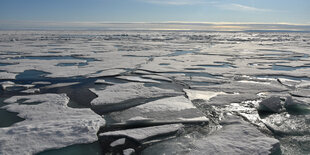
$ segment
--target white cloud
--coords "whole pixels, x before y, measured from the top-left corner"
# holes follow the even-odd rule
[[[242,11],[246,11],[261,12],[270,12],[273,10],[258,8],[249,6],[233,3],[229,4],[225,4],[219,5],[217,6],[219,7],[226,10]]]
[[[201,0],[139,0],[139,1],[147,3],[159,4],[168,5],[190,5],[201,4],[214,3],[212,2],[208,2]]]
[[[211,0],[138,0],[138,1],[146,3],[158,4],[165,5],[190,5],[207,4],[223,9],[227,10],[240,11],[244,11],[261,12],[271,12],[272,10],[260,8],[253,7],[245,5],[243,5],[235,3],[228,3],[228,4],[223,2]]]

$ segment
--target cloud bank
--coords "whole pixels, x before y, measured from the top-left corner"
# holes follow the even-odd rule
[[[279,23],[232,23],[210,22],[161,22],[147,23],[143,22],[127,23],[116,23],[94,22],[49,22],[27,21],[0,21],[0,30],[173,30],[196,31],[310,31],[310,24],[301,24]]]

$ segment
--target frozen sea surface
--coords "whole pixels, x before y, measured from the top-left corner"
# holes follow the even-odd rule
[[[0,154],[36,154],[45,155],[58,154],[62,155],[77,154],[209,154],[310,154],[310,50],[310,33],[234,32],[187,32],[163,31],[0,31]]]

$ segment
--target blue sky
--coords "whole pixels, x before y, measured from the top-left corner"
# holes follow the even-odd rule
[[[23,24],[36,23],[54,24],[59,23],[100,23],[113,23],[140,22],[155,23],[176,21],[181,22],[211,22],[216,23],[220,22],[231,23],[279,23],[302,24],[310,25],[310,0],[0,0],[0,27],[5,27],[13,24],[22,26]]]

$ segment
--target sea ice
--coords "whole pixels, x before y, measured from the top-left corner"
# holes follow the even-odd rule
[[[1,82],[0,84],[3,90],[6,90],[10,88],[15,88],[19,87],[21,88],[28,89],[33,87],[36,85],[28,84],[15,84],[14,82],[10,81],[3,81],[5,82]]]
[[[123,154],[126,155],[133,155],[135,152],[135,150],[131,148],[130,148],[123,150]]]
[[[41,88],[44,89],[50,89],[62,87],[65,87],[75,85],[80,83],[78,82],[71,82],[67,83],[60,83],[49,85]]]
[[[292,135],[297,136],[295,135],[301,136],[306,135],[310,135],[310,128],[309,123],[310,119],[310,115],[298,115],[290,114],[286,112],[283,113],[270,115],[269,116],[262,119],[263,121],[270,130],[277,134],[284,135]]]
[[[310,98],[310,89],[305,89],[299,88],[295,90],[290,92],[291,95],[301,97],[305,97]]]
[[[272,96],[266,99],[262,100],[263,101],[259,103],[259,109],[257,110],[271,112],[276,113],[280,112],[283,107],[283,104],[280,97],[278,96]]]
[[[119,75],[126,72],[126,70],[122,69],[109,69],[107,70],[98,71],[95,73],[90,74],[86,77],[101,77],[114,76]]]
[[[115,78],[127,80],[130,81],[137,82],[152,83],[159,83],[161,82],[150,79],[147,79],[135,76],[118,76]]]
[[[185,89],[183,90],[187,93],[186,94],[190,100],[192,100],[199,99],[208,101],[210,99],[218,95],[223,94],[227,94],[223,92],[217,92],[205,91],[193,90],[189,89]]]
[[[251,83],[253,82],[246,82],[232,81],[229,83],[225,83],[225,84],[206,86],[199,89],[205,89],[217,91],[222,91],[228,93],[247,93],[256,94],[262,92],[269,92],[267,91],[274,92],[279,92],[288,90],[287,88],[277,83],[273,83],[257,82]],[[253,89],[254,88],[256,89]]]
[[[40,95],[14,96],[4,101],[11,104],[1,107],[12,112],[17,112],[19,117],[26,119],[24,121],[17,123],[12,126],[4,128],[0,128],[0,154],[6,155],[17,154],[34,154],[49,149],[60,148],[75,144],[90,143],[94,142],[98,140],[97,133],[100,127],[105,125],[105,120],[100,116],[89,109],[74,109],[67,106],[69,99],[65,94],[42,94]],[[32,105],[27,105],[27,103],[32,103],[35,102],[41,102],[40,104]],[[17,103],[22,99],[26,99],[21,104]]]
[[[33,89],[29,89],[21,91],[23,93],[30,93],[28,94],[39,93],[40,91],[40,89],[36,88],[31,88]]]
[[[4,81],[6,82],[2,82],[0,83],[3,90],[6,90],[7,88],[15,86],[15,83],[11,81]]]
[[[45,81],[38,81],[36,82],[31,83],[34,85],[47,85],[51,84],[51,82]]]
[[[142,144],[148,141],[157,136],[171,134],[175,133],[181,130],[184,126],[181,124],[172,124],[168,125],[154,126],[151,127],[139,128],[123,130],[113,131],[101,133],[99,135],[99,139],[104,140],[105,137],[122,137],[134,139],[136,141]]]
[[[115,141],[110,144],[111,147],[115,147],[116,146],[125,144],[125,140],[127,139],[123,138],[120,138],[122,139],[119,139]]]
[[[50,89],[43,90],[49,83],[33,83],[29,85],[24,84],[26,78],[29,82],[44,81],[58,81],[55,86],[64,86],[57,83],[64,83],[63,79],[69,80],[73,77],[77,77],[74,82],[78,81],[79,77],[84,78],[80,84],[84,88],[83,80],[87,78],[91,81],[103,76],[109,86],[87,83],[85,87],[89,88],[99,96],[92,101],[94,111],[101,113],[111,112],[111,119],[115,119],[122,128],[131,123],[131,127],[172,123],[171,119],[176,122],[204,120],[206,117],[199,111],[203,111],[211,119],[215,121],[206,126],[193,126],[189,132],[174,140],[164,141],[151,146],[144,151],[150,154],[165,154],[211,154],[218,150],[220,154],[269,154],[272,147],[277,148],[278,142],[260,133],[256,128],[240,119],[228,119],[232,122],[221,124],[223,128],[209,134],[199,132],[204,129],[212,128],[222,114],[217,114],[217,110],[242,116],[247,121],[260,127],[265,125],[276,134],[283,147],[290,151],[282,153],[287,154],[297,153],[289,149],[298,147],[306,153],[310,151],[306,149],[309,143],[309,96],[310,80],[309,33],[268,33],[248,32],[242,33],[146,31],[17,31],[0,31],[0,79],[7,92],[1,91],[4,96],[22,92],[35,92],[38,87],[44,92]],[[9,127],[1,128],[0,133],[0,154],[21,154],[33,153],[48,149],[59,148],[78,143],[82,143],[95,140],[98,128],[103,124],[101,118],[88,109],[72,109],[66,106],[52,103],[67,103],[66,97],[61,95],[44,95],[16,97],[8,99],[12,104],[2,107],[17,112],[19,116],[26,119]],[[257,103],[267,96],[274,96],[287,97],[282,113],[264,115],[257,112]],[[119,80],[114,80],[115,76],[133,78],[132,83],[118,84]],[[82,96],[86,93],[83,89],[67,93],[71,96]],[[183,89],[198,108],[190,106],[190,101],[184,97]],[[160,82],[143,84],[139,77]],[[214,96],[206,92],[225,92]],[[95,126],[90,132],[85,126]],[[17,152],[1,153],[10,149]],[[35,151],[29,153],[25,151],[26,149]],[[128,150],[139,152],[135,147],[128,146],[137,150]],[[33,113],[40,113],[36,118]],[[85,99],[86,105],[91,101]],[[91,99],[96,96],[91,93]],[[119,153],[126,153],[121,149]],[[249,101],[254,104],[245,103]],[[37,86],[32,90],[33,85]],[[99,121],[92,123],[86,122]]]
[[[15,79],[15,78],[17,74],[13,73],[5,72],[1,71],[0,74],[0,79],[3,80],[1,79],[6,80],[11,79],[9,80]]]
[[[208,118],[192,104],[190,100],[189,100],[183,96],[178,96],[176,97],[172,97],[160,99],[150,102],[118,112],[114,112],[110,114],[110,117],[118,122],[134,123],[134,119],[138,121],[142,119],[137,120],[137,118],[143,118],[142,120],[148,119],[148,123],[155,122],[163,122],[163,124],[167,124],[171,123],[180,122],[186,123],[187,122],[208,122]],[[144,123],[141,120],[140,123]]]
[[[155,80],[160,80],[165,81],[172,82],[172,80],[170,78],[162,76],[156,75],[142,75],[143,78],[147,78]]]
[[[113,85],[116,83],[105,81],[107,80],[102,79],[98,79],[93,83],[98,84],[102,84]]]
[[[101,111],[106,111],[106,108],[111,107],[115,110],[121,108],[125,108],[133,105],[126,105],[125,103],[121,103],[121,102],[132,99],[141,98],[152,98],[168,96],[174,96],[183,94],[184,93],[173,91],[175,90],[163,89],[155,87],[147,87],[142,83],[138,83],[130,82],[132,83],[116,84],[111,86],[105,87],[107,88],[103,90],[89,89],[93,92],[98,95],[98,97],[91,101],[92,108],[96,111],[100,112]]]
[[[298,88],[309,88],[310,86],[310,81],[303,80],[302,79],[300,83],[295,86]]]
[[[285,106],[287,108],[291,108],[295,106],[304,106],[310,108],[310,98],[300,97],[296,97],[288,96],[285,101],[284,107]]]
[[[181,136],[181,137],[157,144],[155,144],[145,149],[141,154],[163,154],[161,153],[170,154],[230,154],[234,155],[245,154],[269,154],[274,153],[280,150],[280,146],[279,141],[273,138],[268,137],[262,133],[252,125],[235,116],[230,116],[221,122],[222,128],[208,135],[203,134],[199,135],[192,134]]]

